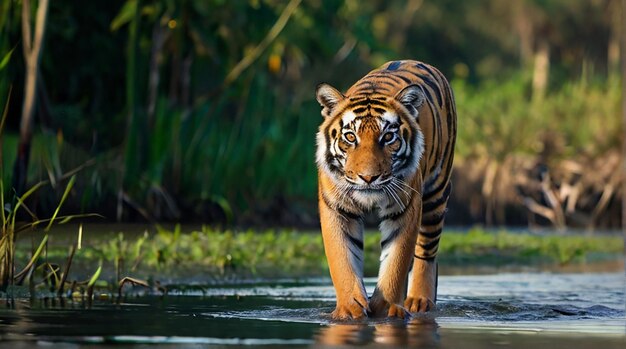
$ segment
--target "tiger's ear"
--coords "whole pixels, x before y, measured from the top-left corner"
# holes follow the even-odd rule
[[[323,108],[321,112],[322,116],[327,117],[329,116],[336,105],[346,97],[343,94],[333,87],[325,83],[317,85],[316,92],[316,98],[319,103]]]
[[[409,111],[412,115],[417,116],[417,110],[423,103],[425,99],[424,93],[422,89],[417,85],[413,84],[406,87],[402,90],[396,94],[395,98],[405,106]]]

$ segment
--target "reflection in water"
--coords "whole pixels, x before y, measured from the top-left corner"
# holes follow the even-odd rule
[[[434,318],[426,316],[421,316],[410,319],[408,322],[400,321],[393,321],[370,324],[364,323],[350,323],[346,324],[338,323],[334,323],[322,328],[315,336],[316,343],[321,347],[328,346],[345,346],[366,345],[370,343],[376,343],[377,345],[397,347],[434,347],[438,346],[440,339],[438,331],[439,326]]]
[[[90,307],[83,298],[29,297],[27,291],[14,299],[0,293],[0,348],[18,348],[20,343],[31,344],[35,342],[56,343],[102,343],[102,348],[122,343],[180,345],[195,349],[202,345],[218,345],[236,349],[259,345],[266,347],[301,348],[312,346],[320,348],[336,347],[389,348],[452,348],[475,349],[502,347],[517,349],[552,347],[575,349],[598,348],[626,348],[624,316],[624,273],[608,274],[516,274],[444,277],[437,311],[415,317],[409,321],[374,319],[360,322],[336,323],[330,321],[330,314],[335,304],[334,291],[329,281],[321,286],[318,281],[306,284],[288,283],[277,284],[263,283],[238,286],[206,287],[202,292],[161,297],[138,295],[125,297],[119,303],[116,298],[96,298]],[[375,280],[370,280],[366,287],[375,287]]]

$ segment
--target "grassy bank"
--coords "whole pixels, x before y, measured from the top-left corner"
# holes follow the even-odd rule
[[[189,279],[215,281],[234,278],[261,277],[304,277],[329,275],[320,233],[307,233],[287,230],[247,231],[219,231],[206,227],[183,232],[178,225],[173,229],[158,228],[154,231],[141,234],[115,233],[98,237],[86,229],[82,248],[75,253],[72,272],[77,279],[87,278],[97,265],[101,262],[103,266],[103,279],[120,279],[125,276],[159,279]],[[473,229],[468,232],[446,231],[440,245],[439,262],[441,267],[478,267],[527,266],[532,267],[573,265],[619,259],[623,254],[623,238],[618,235],[540,235],[528,233],[498,232],[489,232],[479,229]],[[367,232],[365,240],[365,273],[368,277],[377,275],[379,251],[379,233]],[[69,240],[76,240],[74,235],[56,238],[52,233],[45,259],[62,265],[67,257]],[[28,247],[23,243],[17,252],[17,261],[26,261],[29,257]]]

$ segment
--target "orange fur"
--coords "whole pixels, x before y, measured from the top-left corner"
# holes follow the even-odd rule
[[[456,132],[456,114],[452,92],[443,75],[433,67],[417,61],[397,61],[387,63],[359,80],[344,94],[325,84],[318,86],[317,98],[323,108],[324,121],[317,136],[318,147],[316,157],[318,167],[321,228],[331,276],[337,295],[337,307],[332,316],[337,319],[358,318],[368,314],[405,317],[405,308],[412,312],[427,311],[434,307],[436,295],[436,256],[450,189],[450,176]],[[363,213],[377,208],[381,221],[383,253],[377,286],[369,303],[362,282],[363,264]],[[408,285],[406,281],[410,268],[414,267]]]

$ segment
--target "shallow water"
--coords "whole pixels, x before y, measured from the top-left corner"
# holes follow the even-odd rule
[[[582,274],[529,273],[468,276],[442,276],[439,283],[438,310],[427,315],[417,316],[407,321],[371,320],[345,324],[333,323],[328,317],[334,306],[334,292],[328,279],[283,280],[279,282],[259,281],[226,286],[206,286],[198,285],[172,290],[166,298],[156,295],[128,296],[120,303],[104,300],[97,301],[89,309],[82,303],[69,302],[63,305],[54,299],[20,300],[7,304],[0,311],[0,347],[20,348],[34,346],[75,347],[145,347],[158,343],[163,347],[301,347],[323,347],[340,345],[374,347],[479,348],[490,347],[514,348],[545,347],[582,348],[626,348],[625,280],[624,273]],[[371,294],[376,280],[367,278],[366,287]]]

